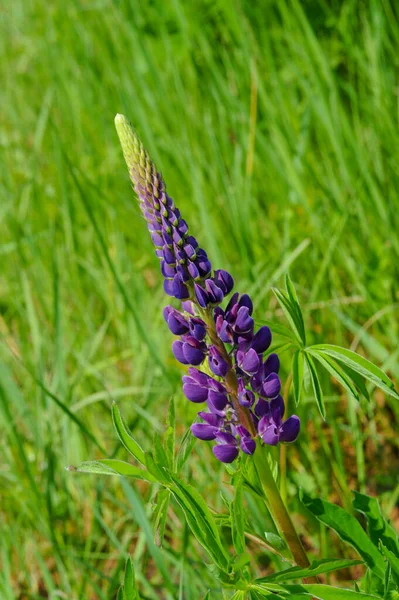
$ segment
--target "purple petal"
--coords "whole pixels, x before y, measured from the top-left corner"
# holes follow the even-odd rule
[[[188,226],[185,220],[181,219],[178,220],[177,228],[180,234],[183,236],[187,233],[188,229]]]
[[[293,415],[285,421],[280,429],[280,441],[285,442],[294,442],[297,438],[299,434],[300,428],[300,420],[298,416]]]
[[[171,332],[175,335],[183,335],[189,331],[189,325],[187,321],[181,313],[175,309],[171,307],[166,307],[164,311],[164,318],[167,315],[166,321]],[[166,309],[171,309],[167,311]]]
[[[187,268],[190,275],[192,279],[196,280],[200,278],[200,276],[199,271],[194,262],[188,261]]]
[[[248,307],[243,306],[238,310],[236,322],[234,326],[234,331],[239,334],[246,333],[252,330],[254,322],[251,316],[250,316]]]
[[[153,242],[153,244],[157,247],[162,248],[164,244],[164,240],[163,237],[156,232],[154,232],[151,234],[151,238]]]
[[[174,254],[168,246],[164,246],[162,252],[162,254],[166,263],[169,265],[175,265],[175,258]]]
[[[205,290],[201,286],[196,283],[194,283],[194,288],[195,296],[200,307],[205,308],[206,308],[209,300],[208,295]]]
[[[202,350],[192,345],[187,343],[183,343],[182,351],[183,349],[183,354],[187,362],[186,364],[197,365],[201,364],[204,360],[205,356]]]
[[[237,292],[233,294],[233,295],[230,299],[227,305],[226,310],[225,312],[227,313],[232,311],[233,307],[237,304],[239,296],[239,293]]]
[[[270,329],[266,326],[262,326],[257,332],[254,336],[251,345],[252,348],[259,354],[263,353],[271,344],[272,336]]]
[[[217,434],[216,439],[217,437],[218,442],[229,445],[233,445],[237,446],[237,441],[234,436],[230,433],[223,431],[218,431]]]
[[[215,445],[212,450],[216,458],[220,461],[224,463],[231,463],[237,458],[239,451],[237,447],[232,445],[228,445],[222,444],[224,445]]]
[[[194,337],[198,340],[201,341],[205,338],[206,332],[206,328],[205,324],[201,319],[197,318],[191,318],[189,322],[189,326],[191,334]]]
[[[186,238],[186,242],[188,243],[196,249],[197,247],[198,249],[198,242],[196,240],[193,236],[187,236]]]
[[[232,276],[227,271],[223,270],[216,270],[214,279],[216,283],[222,290],[225,296],[230,293],[234,286],[234,281]]]
[[[262,363],[259,367],[258,371],[252,376],[251,381],[251,386],[254,391],[258,393],[260,391],[264,377],[264,366]]]
[[[244,371],[249,374],[253,374],[257,372],[259,367],[260,363],[259,357],[255,350],[251,348],[245,354],[242,359],[239,363],[240,368]]]
[[[256,415],[256,416],[261,417],[268,416],[269,418],[271,413],[270,409],[270,405],[267,401],[260,398],[257,403],[254,411]]]
[[[194,436],[199,439],[207,441],[216,439],[216,435],[218,428],[214,426],[209,425],[205,423],[194,423],[191,427],[191,431]]]
[[[271,424],[265,429],[261,435],[261,437],[264,443],[274,446],[278,444],[279,440],[279,433],[277,427],[273,424]]]
[[[185,244],[183,247],[183,249],[187,257],[192,260],[196,257],[196,253],[194,247],[189,244]]]
[[[247,408],[251,407],[254,403],[255,399],[255,396],[253,392],[244,388],[242,391],[239,391],[238,396],[238,400],[241,406],[247,407]]]
[[[210,389],[207,396],[209,400],[215,408],[219,411],[223,411],[225,408],[227,404],[227,395]]]
[[[243,452],[249,455],[253,455],[255,451],[256,447],[256,443],[254,439],[249,436],[241,438],[240,447]]]
[[[278,373],[280,368],[280,361],[278,355],[274,353],[271,353],[267,358],[264,364],[265,374],[266,375],[268,375],[273,372],[274,373]]]
[[[194,315],[193,305],[191,301],[183,301],[181,304],[183,310],[188,313],[192,315]]]
[[[180,278],[183,283],[187,283],[190,279],[190,276],[185,265],[178,264],[176,268],[176,271]]]
[[[184,383],[183,387],[183,391],[186,397],[192,402],[197,403],[201,403],[206,401],[208,396],[208,390],[205,388],[197,384],[188,383]]]
[[[223,418],[215,414],[210,413],[201,411],[198,414],[206,423],[213,426],[218,428],[222,427],[223,423]]]
[[[281,383],[279,378],[276,373],[271,373],[264,381],[262,386],[262,390],[261,395],[268,398],[272,398],[276,397],[279,393],[281,388]]]
[[[228,371],[229,366],[215,346],[210,346],[209,351],[209,356],[208,360],[209,362],[209,366],[211,370],[216,376],[225,377]]]
[[[285,411],[285,406],[284,401],[281,395],[276,396],[278,397],[273,398],[270,402],[271,415],[276,425],[280,425]]]
[[[186,358],[183,352],[183,342],[179,340],[175,340],[172,345],[172,351],[175,357],[180,363],[185,364],[189,364],[189,362]]]
[[[208,396],[207,405],[210,412],[211,413],[218,416],[219,417],[225,417],[226,413],[227,412],[223,409],[218,409],[213,403],[210,399],[208,393]]]
[[[181,278],[177,273],[174,277],[173,282],[173,294],[177,299],[184,300],[188,299],[190,295],[187,286],[182,282]]]
[[[251,315],[253,311],[253,304],[251,299],[247,294],[243,294],[240,298],[239,303],[238,301],[239,307],[243,307],[244,306],[248,308],[249,310],[249,314]]]
[[[211,303],[216,304],[217,304],[223,301],[224,297],[224,295],[222,289],[215,284],[211,279],[207,279],[205,282],[205,286],[208,293],[209,299]]]
[[[218,334],[221,340],[225,343],[230,343],[230,345],[233,341],[233,336],[231,328],[227,321],[223,320],[223,317],[220,317],[221,321],[219,321],[220,324]]]
[[[164,290],[166,294],[170,296],[174,296],[173,280],[164,280]]]
[[[191,367],[188,369],[188,373],[191,378],[200,385],[204,387],[208,386],[209,379],[210,379],[208,375],[205,373],[195,368]]]

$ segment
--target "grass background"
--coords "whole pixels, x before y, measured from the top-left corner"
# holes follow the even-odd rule
[[[359,351],[388,371],[394,379],[399,377],[398,314],[399,237],[398,18],[396,3],[383,0],[240,2],[233,0],[148,0],[3,1],[0,6],[0,72],[1,90],[0,137],[0,335],[0,521],[0,589],[2,598],[112,599],[128,552],[132,554],[143,598],[201,598],[209,586],[220,599],[215,580],[205,566],[206,557],[190,536],[176,507],[171,508],[163,550],[153,543],[150,489],[86,475],[72,476],[63,467],[101,456],[126,456],[112,429],[109,404],[115,398],[143,447],[151,447],[153,435],[163,431],[169,398],[174,393],[179,411],[179,435],[183,434],[196,412],[180,395],[181,371],[170,353],[171,338],[162,319],[163,296],[158,266],[129,184],[113,123],[114,113],[123,112],[130,118],[164,174],[169,191],[215,265],[232,271],[238,290],[252,293],[257,319],[284,322],[270,291],[289,269],[304,307],[310,342],[333,342]],[[298,410],[305,427],[298,443],[288,449],[288,496],[311,556],[343,556],[341,545],[314,522],[307,522],[296,499],[297,486],[348,505],[352,488],[380,495],[386,514],[398,519],[399,408],[395,401],[375,392],[369,404],[355,404],[325,377],[328,423],[322,424],[310,392]],[[221,509],[224,469],[212,460],[208,444],[197,444],[187,467],[187,479],[193,478],[211,505]],[[251,546],[260,573],[267,573],[273,559],[261,546]],[[248,507],[261,536],[262,523],[255,504]],[[283,377],[287,379],[290,355],[283,355]]]

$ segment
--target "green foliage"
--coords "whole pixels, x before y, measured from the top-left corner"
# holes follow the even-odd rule
[[[176,402],[176,474],[199,491],[211,509],[229,553],[234,553],[221,492],[234,500],[225,470],[217,466],[206,444],[196,444],[189,428],[196,411],[181,395],[181,371],[171,358],[171,338],[162,320],[161,307],[166,303],[151,243],[132,196],[112,121],[116,111],[128,114],[165,175],[169,191],[216,266],[232,271],[239,291],[251,293],[257,321],[272,324],[275,344],[281,348],[283,383],[292,369],[291,358],[302,342],[284,320],[270,287],[282,288],[288,269],[295,281],[306,330],[307,350],[316,366],[328,417],[322,426],[305,360],[297,413],[302,419],[302,433],[296,445],[287,447],[285,485],[290,511],[314,557],[341,556],[341,542],[298,514],[297,490],[300,485],[312,496],[330,499],[339,495],[345,508],[351,505],[350,488],[379,496],[387,515],[397,503],[396,433],[399,422],[399,405],[395,397],[380,392],[372,381],[328,354],[308,350],[324,342],[349,348],[377,365],[398,383],[398,190],[399,132],[395,85],[399,29],[395,2],[287,2],[265,3],[197,0],[166,2],[13,0],[0,9],[0,74],[2,97],[0,124],[0,251],[2,268],[0,282],[0,484],[1,488],[0,597],[9,600],[26,597],[115,599],[126,557],[132,553],[140,593],[149,600],[204,597],[209,588],[211,600],[222,600],[220,579],[206,565],[209,558],[188,528],[168,488],[142,479],[164,477],[155,464],[154,438],[165,430],[169,398]],[[258,578],[287,566],[263,544],[271,525],[262,508],[255,478],[247,477],[243,497],[251,567]],[[153,453],[131,466],[139,478],[72,476],[64,466],[82,464],[89,456],[105,470],[117,466],[100,460],[126,460],[125,450],[116,440],[108,412],[115,400],[125,416],[125,425],[140,448]],[[361,401],[353,404],[343,382],[344,374]],[[358,570],[340,573],[336,585],[345,586]],[[342,380],[325,366],[340,366]],[[167,458],[173,431],[162,446]],[[274,600],[289,592],[263,593]],[[385,591],[395,584],[393,567]]]
[[[126,562],[125,573],[124,578],[124,582],[119,591],[117,600],[140,600],[140,598],[135,579],[135,575],[132,563],[130,556]]]
[[[399,399],[399,394],[396,390],[394,384],[384,372],[371,362],[353,351],[330,344],[319,344],[307,346],[303,317],[297,294],[291,279],[286,275],[286,293],[277,289],[273,290],[286,316],[297,339],[293,345],[297,347],[294,353],[292,362],[293,391],[296,404],[299,403],[305,379],[304,362],[307,367],[307,371],[319,411],[323,419],[327,418],[322,388],[313,357],[321,364],[347,392],[359,400],[362,393],[368,400],[369,395],[362,378],[369,381],[394,398]]]

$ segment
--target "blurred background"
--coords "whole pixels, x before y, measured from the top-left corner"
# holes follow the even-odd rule
[[[215,266],[232,271],[238,290],[253,295],[256,321],[286,324],[271,292],[289,270],[304,310],[310,343],[331,342],[356,350],[386,370],[397,383],[399,375],[399,255],[398,6],[387,0],[294,0],[243,2],[232,0],[89,0],[85,1],[3,0],[0,5],[0,258],[0,524],[0,591],[3,600],[30,598],[113,599],[127,554],[131,552],[144,598],[198,598],[218,586],[205,565],[207,558],[192,538],[176,505],[171,507],[163,549],[155,545],[150,503],[155,490],[107,478],[67,473],[65,466],[104,456],[127,458],[111,426],[110,405],[115,399],[143,448],[152,448],[152,437],[163,431],[170,397],[176,397],[180,438],[197,413],[180,392],[181,369],[169,350],[172,341],[160,309],[166,304],[158,263],[129,182],[113,123],[115,112],[126,113],[163,173],[170,193]],[[327,405],[327,423],[321,421],[310,389],[296,412],[303,418],[303,432],[297,444],[288,448],[288,495],[310,556],[343,556],[339,540],[329,541],[321,524],[305,525],[297,499],[297,486],[349,506],[352,488],[380,495],[385,512],[398,524],[399,406],[393,399],[373,391],[370,402],[353,402],[322,372]],[[194,480],[212,507],[222,509],[228,481],[224,467],[212,459],[210,444],[197,443],[188,462],[185,477]],[[273,557],[263,547],[251,547],[260,573],[267,573]],[[282,353],[283,379],[288,378],[291,354]],[[256,506],[249,507],[257,524]]]

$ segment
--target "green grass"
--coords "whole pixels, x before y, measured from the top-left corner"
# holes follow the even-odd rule
[[[0,416],[1,556],[0,590],[2,598],[112,598],[121,578],[126,555],[131,553],[144,598],[200,598],[217,583],[204,565],[206,557],[186,530],[178,507],[172,506],[163,550],[153,543],[150,488],[65,472],[65,466],[105,455],[126,457],[111,427],[110,404],[115,398],[143,447],[151,447],[153,434],[163,431],[169,397],[175,393],[181,436],[196,414],[179,392],[180,369],[174,362],[160,308],[166,303],[154,254],[130,187],[112,120],[116,111],[128,115],[165,176],[169,191],[216,266],[232,270],[239,290],[253,294],[257,321],[283,319],[270,290],[289,269],[303,304],[311,343],[330,342],[357,349],[399,379],[399,220],[398,17],[396,3],[383,0],[240,2],[233,0],[150,2],[131,0],[13,1],[0,7],[0,73],[1,89],[0,140],[0,258]],[[376,392],[368,405],[348,403],[340,390],[324,378],[328,420],[323,426],[309,391],[299,412],[307,426],[296,446],[288,449],[288,495],[297,511],[296,484],[349,505],[350,490],[356,487],[381,496],[392,517],[397,500],[399,406]],[[187,478],[193,477],[211,506],[221,507],[223,468],[212,460],[207,444],[197,444],[187,466]],[[310,554],[340,555],[314,523],[309,539]],[[252,546],[262,574],[271,561],[269,553]],[[251,506],[262,534],[262,521],[256,506]],[[288,376],[289,357],[283,356],[283,375]]]

